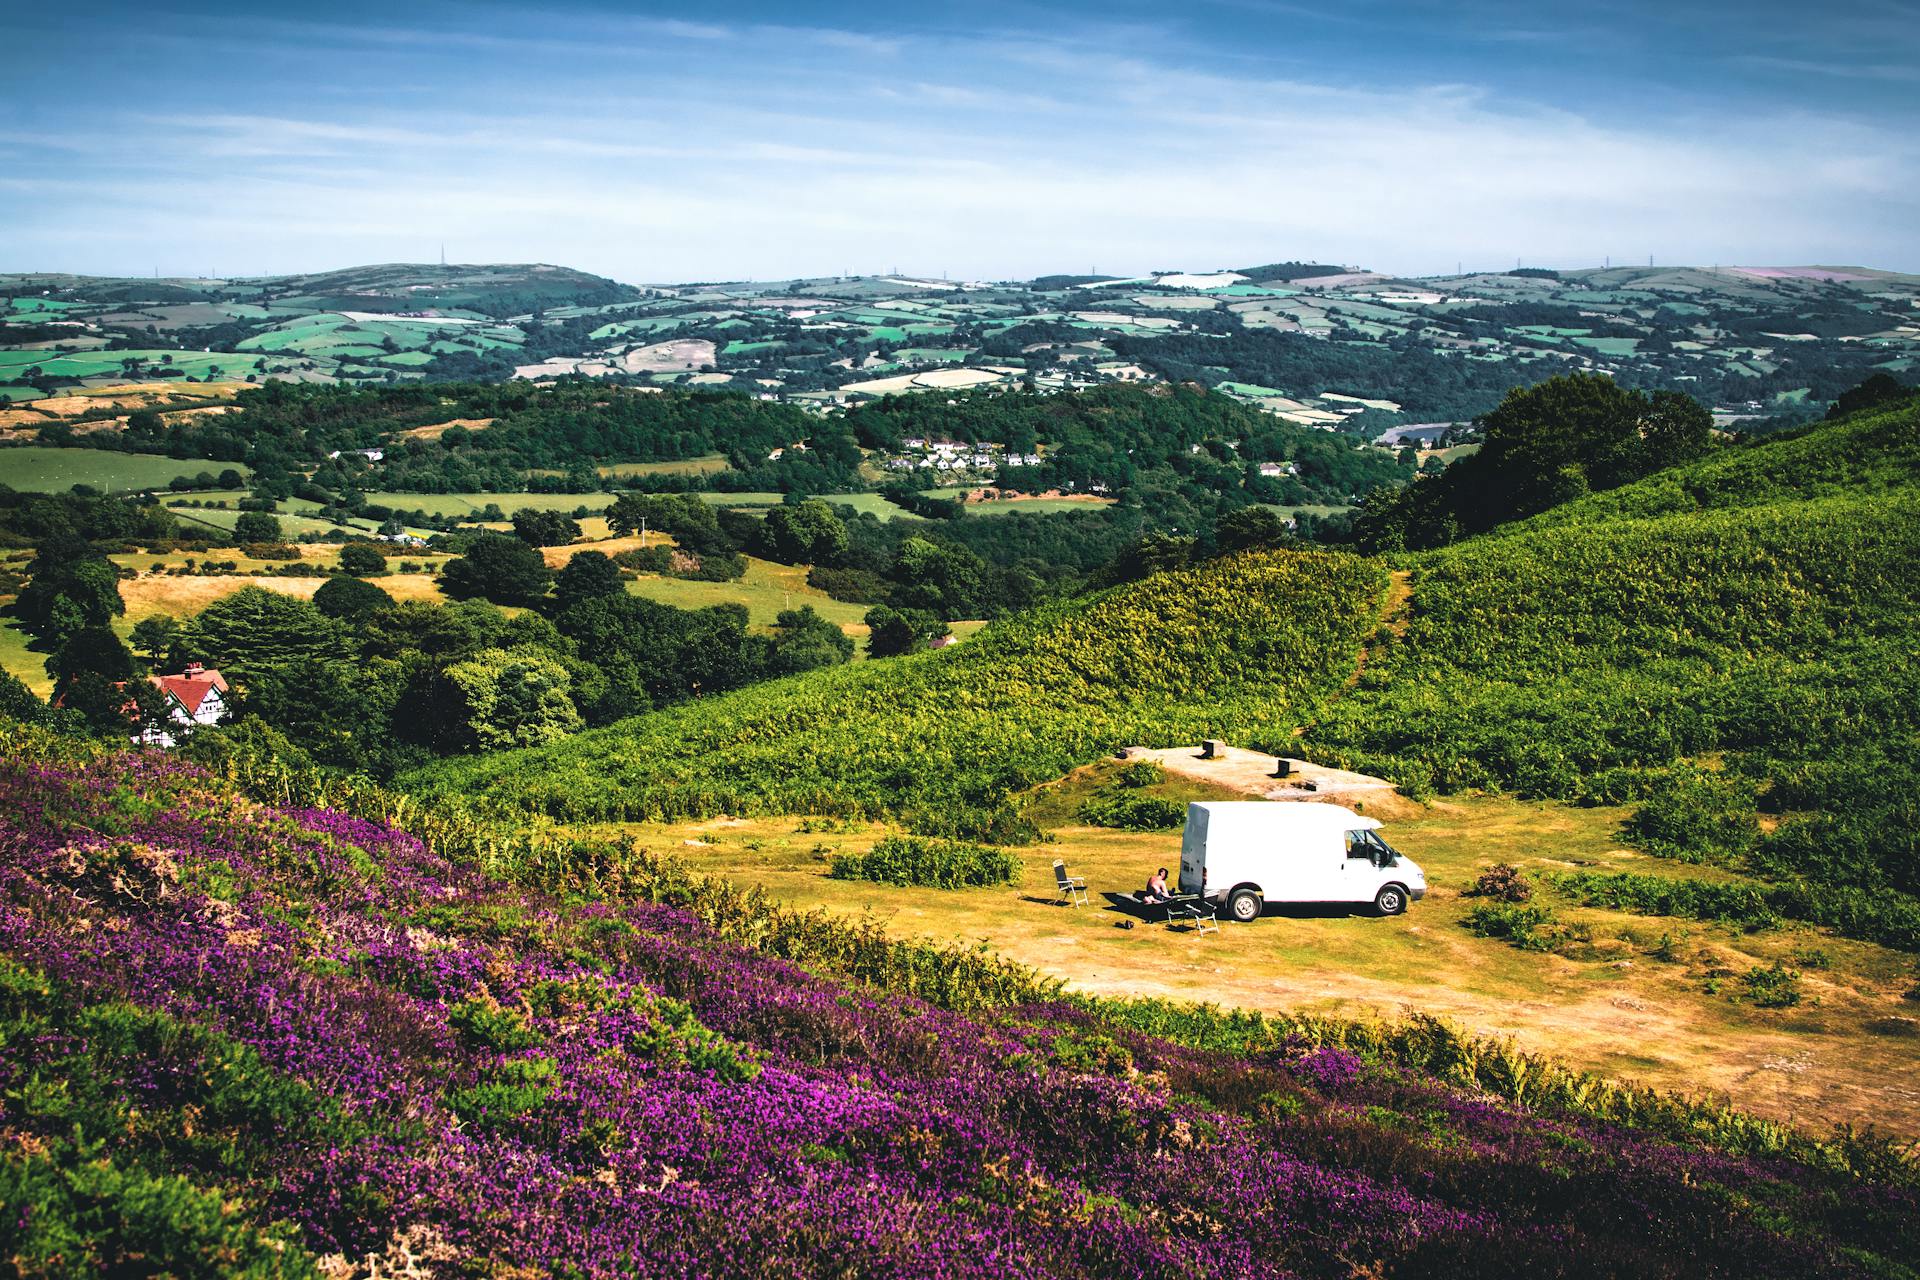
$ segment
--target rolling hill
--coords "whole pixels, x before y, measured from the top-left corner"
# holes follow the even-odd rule
[[[1131,741],[1188,741],[1215,734],[1282,739],[1346,679],[1386,582],[1382,571],[1355,556],[1320,552],[1267,552],[1233,557],[1191,574],[1165,575],[993,625],[977,639],[957,648],[781,680],[582,734],[545,750],[449,760],[410,776],[409,787],[427,794],[463,794],[575,821],[744,813],[805,813],[898,818],[932,833],[1013,836],[1025,828],[1006,805],[1012,794]]]
[[[1863,268],[1639,268],[1470,274],[1412,279],[1284,262],[1237,271],[970,283],[889,276],[628,286],[558,267],[389,265],[253,280],[137,280],[48,275],[0,275],[0,393],[21,404],[63,387],[139,379],[282,378],[329,381],[588,376],[653,385],[695,383],[824,407],[896,393],[1022,383],[1053,388],[1142,379],[1189,380],[1220,388],[1291,422],[1376,436],[1397,425],[1465,420],[1493,406],[1508,387],[1572,369],[1602,370],[1633,386],[1689,390],[1730,423],[1802,417],[1874,371],[1907,374],[1920,350],[1913,309],[1920,278]]]
[[[1900,946],[1920,946],[1920,866],[1911,837],[1920,705],[1920,490],[1914,444],[1920,407],[1910,402],[1713,457],[1445,550],[1401,559],[1395,602],[1381,618],[1385,564],[1342,555],[1269,552],[1164,575],[993,628],[968,649],[784,681],[609,727],[541,751],[445,762],[411,779],[427,793],[466,793],[575,820],[782,812],[894,815],[929,830],[1011,833],[995,809],[1014,793],[1131,740],[1166,746],[1214,735],[1278,747],[1303,725],[1310,755],[1387,776],[1415,794],[1483,788],[1575,801],[1642,802],[1647,841],[1745,872],[1833,891],[1800,912]],[[1883,891],[1878,908],[1858,908],[1855,896]]]

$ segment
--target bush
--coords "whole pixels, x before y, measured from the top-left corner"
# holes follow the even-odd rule
[[[1742,978],[1750,1001],[1758,1008],[1781,1008],[1794,1006],[1801,1003],[1800,972],[1784,967],[1777,961],[1766,967],[1754,966]]]
[[[1480,936],[1507,941],[1521,950],[1544,951],[1551,949],[1552,940],[1540,931],[1555,920],[1553,912],[1542,905],[1521,905],[1506,903],[1487,903],[1473,907],[1462,921],[1465,928]]]
[[[340,567],[346,573],[356,577],[365,577],[381,575],[387,572],[386,558],[378,549],[366,543],[350,542],[342,546],[339,556]]]
[[[282,527],[278,518],[265,512],[248,511],[237,517],[233,530],[234,541],[239,544],[279,542],[282,537]]]
[[[1480,875],[1463,896],[1488,898],[1507,903],[1525,903],[1532,897],[1532,886],[1517,867],[1499,862]]]
[[[1116,782],[1123,787],[1138,788],[1160,784],[1166,780],[1165,768],[1151,761],[1137,761],[1123,766],[1115,776]]]
[[[674,551],[670,546],[660,545],[624,550],[613,555],[614,562],[622,567],[646,573],[665,574],[670,567]]]
[[[906,886],[957,888],[1009,884],[1021,873],[1019,858],[1007,850],[959,841],[939,841],[907,836],[886,837],[863,854],[841,853],[832,858],[829,874],[834,879],[863,880]]]
[[[1184,803],[1151,796],[1119,794],[1104,794],[1095,796],[1082,805],[1079,814],[1083,820],[1094,826],[1136,831],[1159,831],[1181,826],[1185,820],[1187,807]]]

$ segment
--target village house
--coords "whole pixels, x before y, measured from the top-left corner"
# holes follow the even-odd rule
[[[152,675],[147,678],[166,697],[169,722],[168,726],[148,726],[134,740],[147,745],[170,748],[198,727],[216,724],[225,717],[229,709],[226,697],[228,685],[219,670],[205,668],[201,663],[189,663],[178,675]]]
[[[1282,477],[1296,474],[1296,468],[1294,464],[1289,462],[1263,462],[1258,465],[1258,474],[1263,477]]]

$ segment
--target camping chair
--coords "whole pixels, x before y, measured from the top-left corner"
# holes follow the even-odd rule
[[[1054,860],[1053,866],[1060,902],[1076,906],[1087,903],[1086,882],[1084,877],[1068,875],[1063,860]]]
[[[1189,923],[1197,933],[1219,932],[1216,909],[1213,902],[1197,897],[1168,901],[1165,923],[1170,931],[1178,920]]]

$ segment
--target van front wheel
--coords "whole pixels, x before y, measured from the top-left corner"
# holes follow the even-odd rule
[[[1397,885],[1386,885],[1379,890],[1374,900],[1375,907],[1382,916],[1393,916],[1406,911],[1407,901],[1406,891]]]
[[[1258,894],[1250,890],[1240,890],[1231,895],[1227,904],[1230,917],[1238,923],[1249,923],[1261,917],[1264,903]]]

